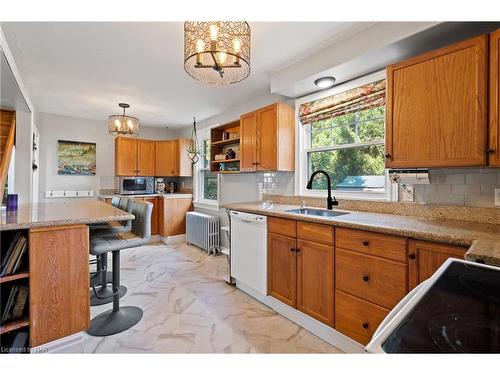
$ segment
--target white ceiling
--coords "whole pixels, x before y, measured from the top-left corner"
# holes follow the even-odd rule
[[[176,127],[190,124],[193,116],[203,120],[270,93],[270,74],[319,50],[333,41],[347,36],[366,27],[365,23],[329,22],[296,22],[250,23],[252,31],[251,70],[250,77],[238,84],[222,87],[204,85],[190,78],[183,70],[183,22],[147,23],[54,23],[26,22],[22,23],[2,23],[2,27],[24,81],[27,85],[38,110],[44,112],[91,119],[105,120],[108,115],[118,112],[117,102],[127,102],[132,105],[128,113],[138,117],[144,125],[161,127],[165,126]]]

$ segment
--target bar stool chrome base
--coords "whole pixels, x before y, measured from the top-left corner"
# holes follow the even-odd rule
[[[107,285],[104,289],[101,285],[101,287],[96,289],[100,298],[98,298],[92,289],[90,291],[90,306],[98,306],[113,302],[113,292],[112,287]],[[119,298],[122,298],[127,292],[127,288],[120,284]]]
[[[143,310],[138,307],[132,306],[127,306],[123,307],[120,307],[119,310],[109,310],[92,319],[90,328],[86,332],[92,336],[109,336],[126,330],[137,324],[142,318],[143,314]]]

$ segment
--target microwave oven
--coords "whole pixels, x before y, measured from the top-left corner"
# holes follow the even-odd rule
[[[119,177],[119,194],[154,194],[154,177]]]

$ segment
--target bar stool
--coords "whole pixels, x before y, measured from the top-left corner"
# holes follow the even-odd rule
[[[143,315],[143,311],[139,307],[133,306],[120,307],[119,287],[120,283],[120,251],[125,249],[138,247],[148,243],[151,236],[151,218],[153,207],[151,202],[135,202],[132,212],[135,217],[132,223],[132,230],[129,232],[118,232],[92,238],[90,242],[90,253],[93,255],[100,255],[105,253],[112,252],[113,270],[112,268],[113,280],[113,308],[103,313],[92,319],[90,328],[86,332],[93,336],[109,336],[123,331],[130,328],[139,322]]]
[[[90,293],[90,306],[97,306],[109,303],[113,300],[113,290],[109,286],[112,282],[112,273],[107,270],[108,259],[107,258],[107,253],[97,255],[97,272],[91,277],[90,284],[92,289]],[[90,237],[94,238],[98,236],[102,236],[113,233],[126,232],[130,231],[132,226],[132,220],[128,220],[123,222],[117,222],[98,224],[90,227]],[[132,213],[135,200],[124,197],[113,197],[112,201],[112,205],[124,211]],[[120,285],[120,298],[126,294],[127,290],[126,286]],[[99,289],[96,288],[99,283],[100,285]]]

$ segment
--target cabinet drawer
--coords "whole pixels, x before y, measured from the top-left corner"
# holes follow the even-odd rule
[[[297,237],[300,239],[308,240],[319,243],[322,243],[333,246],[334,232],[334,228],[333,226],[317,224],[298,221],[297,224]]]
[[[406,280],[406,265],[398,262],[341,249],[336,249],[336,288],[348,293],[390,309],[394,307],[405,295],[407,289]]]
[[[273,217],[269,217],[267,222],[268,226],[268,232],[282,235],[292,237],[296,237],[296,220],[285,219]]]
[[[377,328],[390,310],[381,307],[361,299],[338,290],[336,290],[335,297],[335,328],[344,334],[365,345],[368,343]]]
[[[336,246],[340,248],[346,249],[394,260],[402,262],[406,262],[406,239],[401,237],[394,236],[343,228],[336,228]]]

